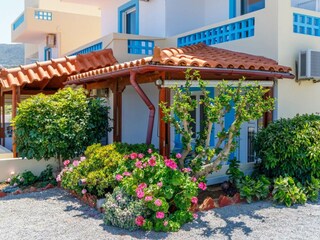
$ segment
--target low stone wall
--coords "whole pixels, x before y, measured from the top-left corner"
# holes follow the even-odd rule
[[[11,176],[12,173],[16,174],[21,173],[27,170],[31,171],[34,174],[38,176],[46,167],[49,164],[53,166],[55,172],[58,166],[58,162],[54,159],[51,159],[47,161],[43,160],[38,161],[36,160],[32,160],[17,158],[9,158],[7,159],[0,159],[0,182],[4,181]]]

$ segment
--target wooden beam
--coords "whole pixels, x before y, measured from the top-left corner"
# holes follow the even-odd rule
[[[44,88],[48,85],[51,80],[50,78],[46,79],[41,81],[40,90],[44,90]]]
[[[263,123],[264,127],[267,127],[269,123],[271,123],[273,120],[273,111],[269,111],[271,112],[266,112],[263,117]],[[269,98],[273,98],[274,94],[274,92],[273,94],[274,88],[272,87],[266,89],[270,89],[269,90],[264,96],[265,99]]]
[[[41,93],[45,94],[46,95],[50,95],[56,93],[58,90],[59,89],[55,90],[34,90],[22,89],[21,91],[21,95],[35,95]]]
[[[14,86],[12,88],[12,119],[14,119],[16,115],[17,111],[17,88],[18,87]],[[15,140],[16,140],[14,131],[14,127],[12,133],[12,145],[13,157],[16,158],[17,156],[16,144]]]
[[[121,142],[122,140],[122,94],[125,88],[125,86],[117,84],[110,90],[113,92],[113,142]]]
[[[161,108],[159,107],[159,122],[160,129],[159,140],[159,144],[160,154],[163,156],[169,157],[170,155],[170,125],[171,124],[167,123],[163,120],[164,114]],[[164,102],[168,103],[165,105],[169,106],[170,104],[170,89],[168,88],[160,88],[159,93],[159,103]]]

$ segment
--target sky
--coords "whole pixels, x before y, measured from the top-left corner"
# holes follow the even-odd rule
[[[11,43],[11,25],[18,17],[23,12],[24,8],[24,0],[0,0],[1,5],[0,8],[0,43]]]

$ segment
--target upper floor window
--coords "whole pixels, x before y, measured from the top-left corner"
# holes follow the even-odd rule
[[[265,8],[265,0],[241,0],[241,15],[256,11],[261,9]]]
[[[119,12],[119,31],[120,33],[133,34],[139,34],[139,1],[137,0],[133,0],[119,7],[118,14]]]
[[[309,10],[316,11],[320,11],[320,0],[291,0],[291,3],[292,7],[295,7]]]
[[[52,59],[52,48],[45,48],[44,51],[44,60],[46,61]]]

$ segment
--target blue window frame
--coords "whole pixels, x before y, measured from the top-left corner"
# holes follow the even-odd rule
[[[265,0],[241,0],[241,15],[242,15],[259,10],[265,8]]]
[[[236,17],[236,0],[229,0],[229,17],[230,19]]]
[[[47,48],[47,46],[44,50],[44,60],[46,61],[52,59],[52,48]]]
[[[138,35],[139,33],[139,0],[132,0],[127,3],[123,5],[118,8],[118,18],[119,18],[118,22],[119,24],[118,29],[119,33],[134,34]]]

